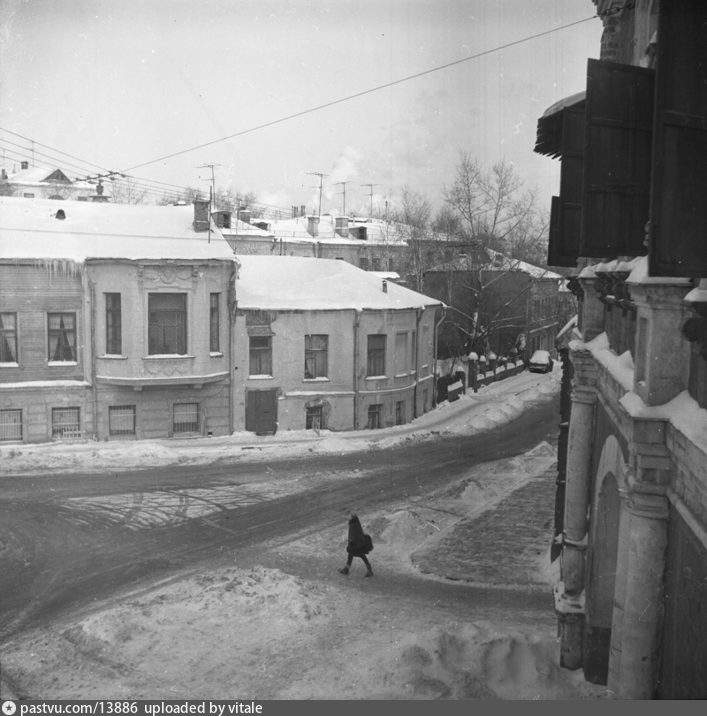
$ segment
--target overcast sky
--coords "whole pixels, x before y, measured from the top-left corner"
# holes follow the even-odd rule
[[[323,211],[340,212],[343,207],[342,182],[346,182],[346,210],[368,209],[371,183],[375,206],[385,198],[395,202],[405,184],[439,206],[443,186],[451,183],[461,150],[489,165],[502,159],[513,162],[528,187],[537,186],[548,204],[559,183],[559,162],[533,153],[537,119],[550,104],[584,88],[587,57],[598,57],[602,22],[596,18],[498,51],[494,49],[593,16],[595,5],[587,0],[113,0],[1,0],[0,146],[8,170],[31,152],[31,145],[17,134],[74,156],[48,160],[46,147],[35,145],[35,162],[63,166],[72,177],[102,169],[124,170],[138,178],[209,190],[212,163],[217,187],[255,192],[263,203],[287,207],[306,203],[314,209],[319,178],[307,172],[325,173]]]

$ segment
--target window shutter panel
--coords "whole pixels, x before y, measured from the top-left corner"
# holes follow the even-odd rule
[[[654,276],[688,277],[707,276],[707,3],[703,0],[660,2],[658,25],[658,50],[656,72],[656,108],[653,155],[653,189],[651,197],[651,235],[649,249],[649,273]]]
[[[575,268],[577,261],[577,252],[568,251],[562,241],[559,224],[561,201],[559,196],[553,196],[551,200],[550,221],[548,240],[548,266],[569,267]]]
[[[633,256],[645,254],[645,227],[649,217],[654,76],[653,70],[629,65],[589,59],[587,68],[586,137],[583,188],[583,214],[580,255],[599,258],[615,258],[622,255]]]
[[[558,262],[552,265],[563,266],[575,266],[579,251],[582,208],[582,182],[584,155],[585,112],[583,103],[563,109],[563,121],[561,147],[560,195],[557,210],[557,242],[558,250],[556,258]]]

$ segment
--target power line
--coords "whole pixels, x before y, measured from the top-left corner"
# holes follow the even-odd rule
[[[162,161],[210,146],[300,117],[385,89],[488,55],[578,25],[597,18],[597,15],[589,17],[519,39],[476,54],[429,69],[380,85],[319,105],[231,134],[227,136],[169,154],[128,168],[122,171],[129,172]]]

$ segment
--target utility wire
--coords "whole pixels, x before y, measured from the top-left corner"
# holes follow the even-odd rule
[[[124,169],[123,172],[129,172],[162,161],[210,146],[294,119],[385,89],[482,57],[578,25],[597,18],[597,15],[589,17],[507,43],[485,51],[395,80],[319,105],[228,135],[224,137],[185,149]]]

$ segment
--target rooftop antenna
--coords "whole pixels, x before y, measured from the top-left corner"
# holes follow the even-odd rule
[[[210,164],[206,164],[197,166],[197,168],[211,168],[211,182],[210,205],[211,209],[213,209],[216,195],[215,184],[214,166],[221,166],[223,165]]]
[[[343,208],[342,215],[346,217],[346,190],[345,188],[347,183],[350,183],[347,181],[336,182],[337,185],[342,185],[343,187]]]
[[[369,187],[370,193],[370,211],[369,218],[373,218],[372,204],[373,194],[373,187],[379,185],[375,184],[367,183],[369,184],[362,184],[361,186],[365,187]]]
[[[308,175],[318,176],[320,180],[319,185],[319,203],[318,216],[321,216],[321,205],[322,195],[323,177],[329,175],[319,172],[307,172]]]

